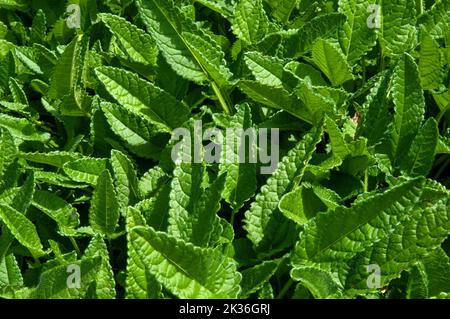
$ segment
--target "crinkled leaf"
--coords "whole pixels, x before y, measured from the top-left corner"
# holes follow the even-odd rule
[[[73,206],[68,203],[63,199],[57,195],[48,191],[36,190],[33,197],[32,205],[37,208],[43,212],[58,223],[58,225],[68,227],[77,227],[79,224],[79,215],[77,211]]]
[[[425,101],[421,85],[417,66],[410,54],[405,54],[394,71],[392,93],[395,108],[394,125],[392,131],[392,155],[395,163],[398,163],[408,151],[411,143],[420,128],[424,116],[425,108]]]
[[[0,204],[0,218],[15,238],[24,246],[30,250],[35,256],[39,256],[44,255],[43,247],[41,243],[40,239],[35,226],[31,221],[20,212],[13,208],[7,205]]]
[[[96,185],[98,176],[100,172],[106,169],[107,161],[106,159],[90,158],[84,158],[69,162],[63,165],[64,172],[72,179],[77,182],[86,183],[90,185]]]
[[[154,41],[151,36],[140,29],[123,18],[116,15],[101,13],[98,16],[113,34],[120,42],[125,51],[131,59],[137,62],[145,64],[156,65],[158,52]]]
[[[135,170],[133,164],[127,156],[121,152],[114,149],[111,153],[111,165],[113,169],[114,177],[115,188],[117,193],[117,200],[124,214],[125,214],[125,209],[128,205],[132,205],[136,203],[140,196],[139,194],[138,181]]]
[[[237,298],[241,289],[239,285],[242,276],[236,269],[236,263],[231,259],[223,255],[217,250],[209,248],[200,248],[188,243],[176,239],[161,232],[156,232],[150,227],[135,227],[131,232],[131,242],[141,262],[147,265],[148,269],[164,287],[174,294],[181,298]]]
[[[125,70],[111,67],[101,67],[96,69],[96,74],[107,90],[120,104],[132,112],[136,112],[143,115],[156,124],[168,131],[172,128],[178,127],[187,119],[188,111],[187,107],[169,94],[160,89],[149,82],[140,79],[137,75]]]
[[[312,60],[319,68],[328,78],[331,82],[333,86],[338,86],[353,78],[351,70],[342,52],[336,47],[331,43],[325,40],[320,39],[313,45],[312,50]]]
[[[245,214],[245,227],[248,237],[261,252],[269,247],[273,248],[290,242],[294,227],[293,223],[284,217],[278,209],[278,202],[282,196],[293,189],[294,185],[300,183],[307,164],[311,158],[314,151],[322,136],[322,131],[321,126],[313,129],[303,137],[303,139],[287,154],[279,164],[277,169],[262,188],[260,194],[257,195],[249,210]]]
[[[239,0],[234,10],[234,14],[232,28],[237,37],[249,44],[257,43],[264,38],[267,33],[269,26],[269,21],[263,7],[263,0]]]
[[[405,173],[411,176],[421,176],[419,175],[427,176],[434,162],[434,157],[437,146],[439,134],[438,125],[436,121],[432,118],[429,118],[424,124],[413,141],[407,157],[403,162],[403,169]]]
[[[108,170],[104,170],[99,175],[92,198],[89,213],[89,221],[92,228],[106,235],[111,235],[114,231],[117,225],[120,216],[119,205],[111,176]]]
[[[84,254],[84,258],[90,258],[101,257],[101,264],[97,272],[95,283],[95,294],[98,299],[114,299],[116,295],[115,286],[114,274],[112,268],[110,264],[110,259],[108,250],[103,238],[99,235],[96,235],[91,241]]]

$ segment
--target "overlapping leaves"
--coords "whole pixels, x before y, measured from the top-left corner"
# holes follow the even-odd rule
[[[65,3],[10,0],[0,2],[0,297],[9,298],[295,298],[371,297],[444,298],[450,295],[448,280],[449,266],[449,122],[450,8],[447,1],[365,0],[313,1],[261,0],[175,0],[80,1],[80,25],[67,24]],[[369,285],[370,270],[375,266],[381,271],[379,286]],[[263,150],[272,155],[270,163],[262,162]],[[263,129],[270,130],[265,142]]]

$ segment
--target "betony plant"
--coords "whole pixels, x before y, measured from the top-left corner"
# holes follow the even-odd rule
[[[450,190],[450,111],[450,2],[409,0],[79,0],[0,0],[0,298],[369,298],[448,298],[450,294]]]

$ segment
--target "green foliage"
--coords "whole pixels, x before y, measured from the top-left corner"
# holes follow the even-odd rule
[[[450,1],[368,0],[311,1],[285,0],[105,0],[60,1],[0,0],[0,298],[81,298],[92,299],[137,298],[449,298],[450,168]],[[69,4],[80,6],[79,26],[76,12],[65,12]]]
[[[114,231],[119,218],[119,205],[111,176],[108,170],[104,170],[98,177],[94,192],[92,196],[91,205],[89,213],[89,220],[92,228],[106,235],[111,235]]]

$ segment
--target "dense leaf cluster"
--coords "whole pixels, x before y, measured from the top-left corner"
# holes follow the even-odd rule
[[[0,298],[444,298],[450,296],[450,175],[450,1],[444,0],[253,0],[0,0]],[[191,130],[200,119],[204,128],[279,129],[280,163],[271,175],[260,174],[261,163],[173,161],[171,133],[180,126]],[[79,269],[80,281],[70,286],[71,269]],[[179,155],[193,159],[186,148],[178,149]],[[229,146],[226,151],[238,159],[238,149]],[[237,146],[245,137],[235,136]]]

